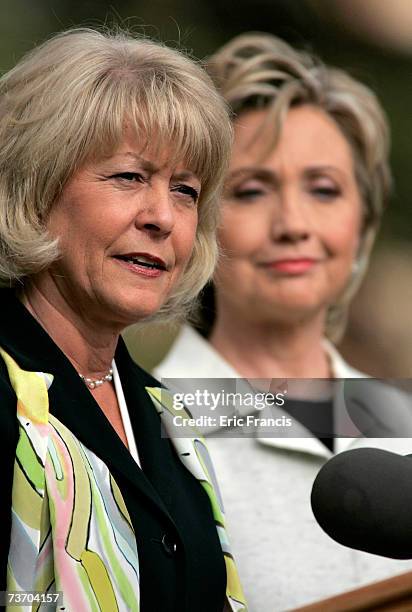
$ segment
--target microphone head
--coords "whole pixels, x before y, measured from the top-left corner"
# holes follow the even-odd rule
[[[332,538],[339,543],[352,548],[387,557],[399,559],[412,559],[412,458],[403,456],[376,448],[364,448],[350,450],[337,455],[324,465],[317,476],[313,485],[311,497],[312,510],[319,525]]]

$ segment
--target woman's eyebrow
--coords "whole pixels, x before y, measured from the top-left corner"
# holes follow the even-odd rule
[[[111,159],[124,158],[131,159],[135,162],[139,164],[139,166],[150,174],[154,173],[161,169],[161,166],[156,164],[140,155],[132,151],[128,151],[119,153]],[[189,170],[176,171],[173,175],[173,180],[187,180],[194,179],[199,181],[198,176],[193,172]]]
[[[334,175],[343,179],[347,178],[347,173],[339,167],[334,165],[328,164],[317,164],[319,165],[314,165],[304,168],[304,175],[309,177],[318,175],[324,173]]]
[[[226,185],[238,180],[257,179],[269,184],[277,185],[282,181],[279,175],[275,170],[256,166],[249,166],[236,169],[228,174],[226,181]],[[306,178],[310,178],[324,174],[328,174],[336,179],[347,180],[348,176],[346,172],[337,166],[329,164],[314,164],[303,168],[303,176]]]
[[[179,171],[173,174],[173,179],[176,180],[191,180],[196,179],[194,180],[200,181],[199,177],[194,173],[188,170],[182,170],[184,171]]]
[[[124,153],[118,155],[120,156],[130,158],[141,166],[142,168],[150,173],[156,172],[160,167],[148,160],[142,156],[132,151],[128,151]]]
[[[118,152],[113,155],[108,155],[102,159],[105,162],[117,162],[121,160],[125,160],[129,161],[131,160],[139,165],[143,169],[151,173],[155,172],[160,168],[156,164],[135,152],[131,151]]]
[[[257,166],[249,166],[240,168],[233,171],[228,174],[227,180],[230,181],[240,178],[256,178],[263,181],[268,182],[278,182],[278,176],[276,172],[272,170],[267,169]]]

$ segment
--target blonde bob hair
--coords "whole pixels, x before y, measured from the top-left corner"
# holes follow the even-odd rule
[[[75,28],[57,35],[30,52],[9,72],[0,79],[0,284],[14,286],[47,267],[59,256],[58,240],[52,240],[47,232],[48,213],[74,172],[89,160],[105,156],[115,150],[124,135],[125,125],[135,129],[144,149],[147,144],[172,151],[173,162],[184,161],[200,179],[202,187],[198,205],[199,221],[193,253],[179,285],[161,311],[162,317],[182,315],[213,272],[217,254],[215,239],[220,191],[230,154],[232,129],[225,104],[205,71],[182,53],[156,42],[121,31],[109,32]]]
[[[263,33],[249,33],[235,37],[208,60],[208,70],[225,99],[230,105],[234,119],[244,112],[253,109],[267,109],[266,117],[255,138],[264,132],[272,135],[267,153],[275,147],[287,112],[293,106],[309,104],[320,108],[332,118],[350,144],[353,155],[355,175],[363,203],[363,219],[358,254],[353,266],[353,272],[343,293],[336,304],[329,306],[326,328],[327,336],[336,341],[344,330],[348,304],[359,286],[367,266],[371,249],[390,188],[390,172],[388,164],[389,137],[387,123],[382,109],[375,95],[370,89],[341,70],[327,66],[308,53],[295,50],[277,37]]]

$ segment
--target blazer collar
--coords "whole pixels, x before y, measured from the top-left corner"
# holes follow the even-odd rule
[[[0,298],[2,306],[2,318],[0,322],[0,344],[16,361],[24,370],[52,373],[53,381],[49,389],[50,411],[68,427],[73,434],[88,448],[106,463],[111,473],[119,473],[125,478],[171,520],[170,516],[160,496],[147,477],[138,467],[124,444],[114,432],[112,427],[89,391],[68,359],[10,289],[0,289]],[[145,386],[159,386],[157,381],[138,367],[131,359],[122,339],[120,337],[115,356],[115,360],[120,376],[133,430],[139,445],[143,470],[146,462],[150,472],[153,457],[162,457],[168,450],[168,440],[161,439],[161,427],[160,420],[149,396],[145,390]],[[155,475],[159,477],[160,492],[167,497],[170,493],[167,479],[162,478],[156,466],[162,461],[158,458],[155,467]],[[143,438],[139,433],[143,430],[145,434]]]

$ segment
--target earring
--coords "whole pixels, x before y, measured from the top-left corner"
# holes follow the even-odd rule
[[[351,273],[352,271],[352,276],[356,276],[359,272],[361,268],[361,261],[360,263],[359,259],[354,259],[352,262],[352,268]]]

